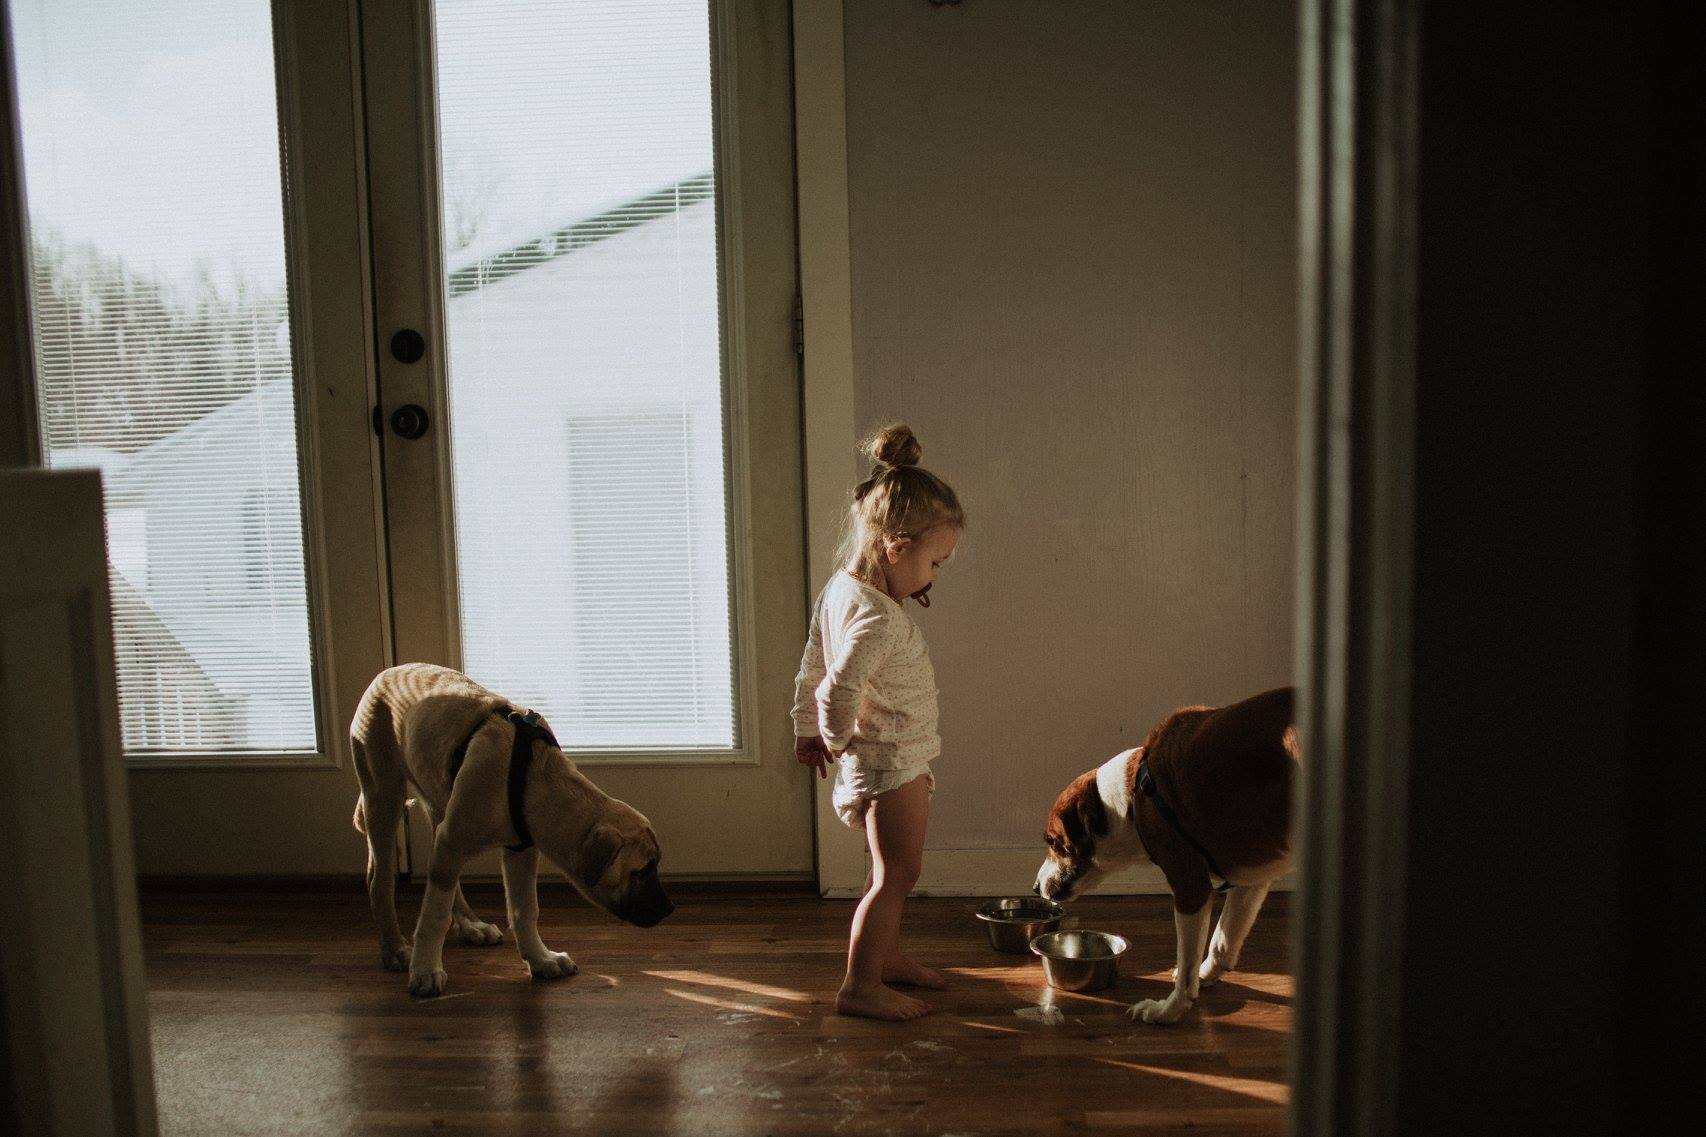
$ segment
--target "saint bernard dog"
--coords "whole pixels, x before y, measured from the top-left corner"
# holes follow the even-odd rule
[[[1153,1024],[1174,1024],[1193,1004],[1200,989],[1236,966],[1240,949],[1273,882],[1291,868],[1291,802],[1299,755],[1291,687],[1276,689],[1224,707],[1185,707],[1170,713],[1151,731],[1143,746],[1120,754],[1071,782],[1054,801],[1046,827],[1047,856],[1038,873],[1035,891],[1049,900],[1066,902],[1112,872],[1148,860],[1160,868],[1173,894],[1176,947],[1174,986],[1166,998],[1138,1001],[1127,1014]],[[1214,891],[1224,891],[1227,897],[1210,943]]]

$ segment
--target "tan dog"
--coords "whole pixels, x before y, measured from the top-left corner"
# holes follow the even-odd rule
[[[1038,874],[1036,891],[1046,898],[1062,902],[1122,867],[1149,859],[1161,869],[1173,894],[1176,940],[1174,988],[1165,999],[1140,1001],[1128,1010],[1131,1017],[1150,1023],[1175,1023],[1195,1001],[1200,989],[1236,966],[1241,947],[1273,882],[1291,868],[1291,785],[1299,759],[1291,688],[1280,688],[1222,708],[1192,707],[1176,710],[1155,727],[1142,747],[1120,754],[1074,780],[1055,800],[1046,827],[1048,854]],[[1226,885],[1226,902],[1205,959],[1216,876]]]
[[[410,994],[433,997],[445,990],[442,945],[452,923],[465,943],[492,944],[502,939],[499,929],[478,919],[460,891],[459,874],[468,857],[494,846],[506,846],[502,866],[509,920],[520,952],[535,979],[574,975],[578,967],[567,954],[547,949],[537,931],[536,873],[540,851],[564,870],[583,896],[620,918],[642,927],[652,927],[674,910],[658,879],[659,846],[651,826],[640,813],[596,788],[561,751],[542,722],[458,672],[424,663],[388,668],[374,679],[358,706],[351,725],[351,743],[360,789],[354,823],[368,838],[367,887],[380,938],[382,966],[410,974]],[[394,904],[395,836],[412,783],[434,824],[434,843],[425,894],[411,949],[401,935]]]

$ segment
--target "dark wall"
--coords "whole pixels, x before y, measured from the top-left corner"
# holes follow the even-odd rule
[[[1619,1074],[1639,1127],[1650,1133],[1674,1127],[1698,1106],[1699,1056],[1706,1047],[1706,999],[1692,978],[1701,922],[1706,922],[1706,716],[1706,278],[1706,72],[1700,64],[1706,50],[1697,6],[1674,2],[1659,7],[1657,109],[1654,122],[1648,286],[1649,360],[1643,394],[1641,552],[1637,620],[1637,685],[1630,774],[1630,856],[1623,943],[1628,995],[1623,1008]]]
[[[1699,906],[1700,817],[1684,804],[1678,774],[1695,770],[1703,742],[1701,501],[1705,418],[1700,387],[1699,98],[1680,24],[1655,2],[1614,5],[1424,5],[1421,15],[1414,736],[1399,1114],[1404,1132],[1634,1132],[1655,1100],[1634,1082],[1659,1071],[1689,961],[1653,950],[1681,938],[1664,924]],[[1673,1011],[1656,1033],[1645,1011]]]

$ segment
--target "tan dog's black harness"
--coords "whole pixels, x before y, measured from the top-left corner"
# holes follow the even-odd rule
[[[1175,812],[1160,793],[1147,763],[1147,754],[1139,757],[1137,784],[1140,791],[1153,802],[1157,810],[1179,835],[1202,856],[1213,875],[1218,876],[1221,882],[1213,887],[1215,891],[1224,893],[1231,887],[1231,883],[1207,849],[1191,836],[1185,828]]]
[[[494,710],[492,717],[499,717],[513,724],[515,728],[507,779],[507,792],[510,820],[519,840],[517,844],[505,846],[511,852],[522,852],[532,847],[533,841],[523,811],[527,776],[533,757],[533,743],[541,739],[553,747],[560,747],[553,734],[536,713],[520,711],[513,707],[502,707]],[[486,720],[480,720],[451,755],[449,770],[449,785],[453,787],[455,779],[466,757],[467,750],[475,734],[486,725]]]

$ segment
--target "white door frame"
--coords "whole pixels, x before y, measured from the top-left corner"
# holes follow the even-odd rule
[[[844,0],[795,0],[793,29],[796,154],[799,211],[804,431],[809,587],[812,596],[835,570],[834,551],[847,513],[850,488],[859,480],[853,351],[846,122]],[[830,804],[830,781],[819,780],[815,796],[816,869],[818,886],[823,896],[857,897],[863,889],[867,856],[864,846],[839,820]]]

